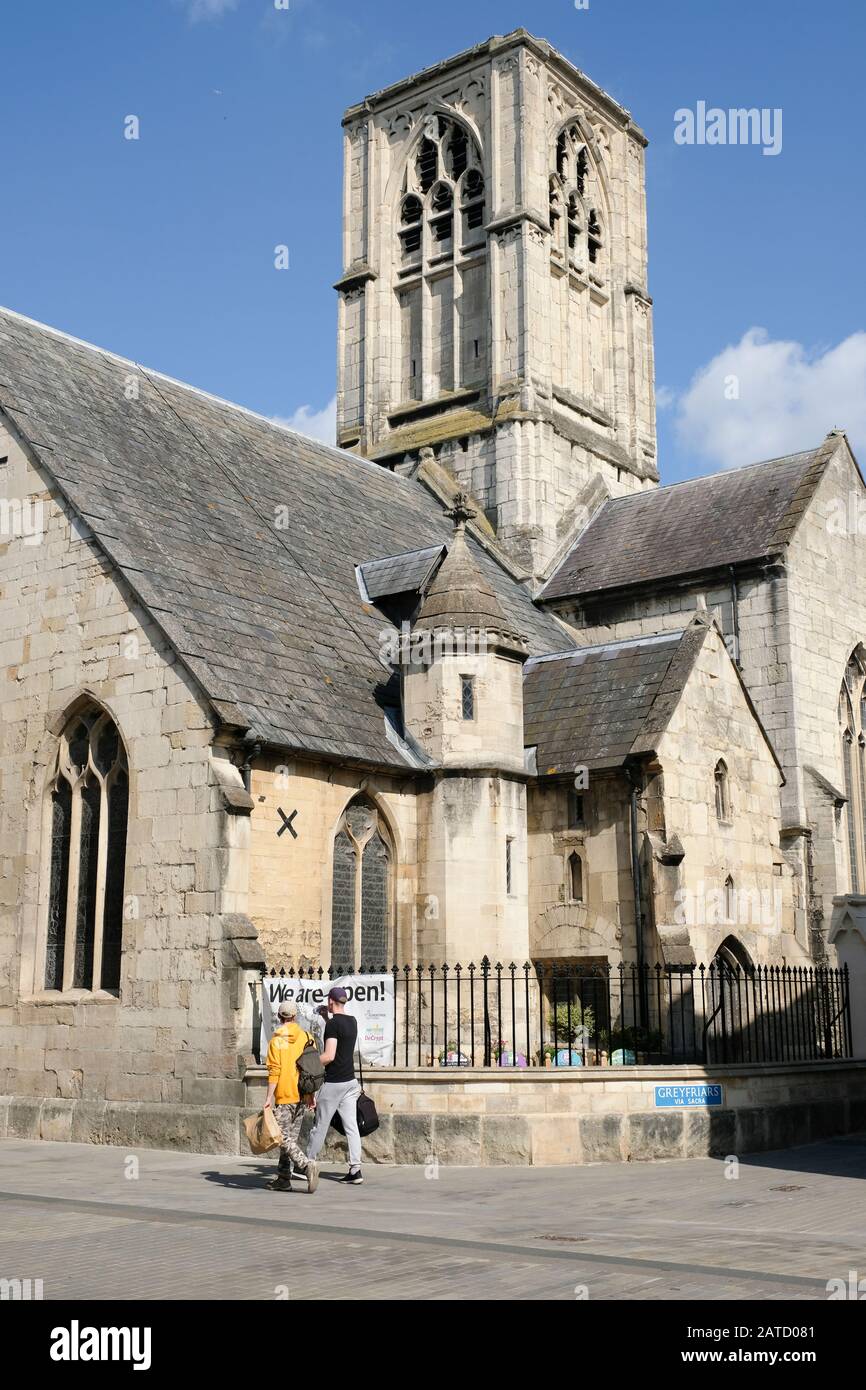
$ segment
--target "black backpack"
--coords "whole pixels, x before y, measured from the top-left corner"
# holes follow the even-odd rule
[[[307,1041],[303,1050],[297,1060],[298,1074],[298,1087],[300,1096],[305,1097],[316,1093],[321,1087],[324,1081],[325,1071],[320,1055],[318,1046],[311,1035],[307,1034]]]

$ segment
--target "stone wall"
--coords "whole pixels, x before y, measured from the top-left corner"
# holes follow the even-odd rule
[[[2,733],[0,760],[0,1091],[53,1103],[136,1101],[180,1106],[239,1100],[238,1054],[249,1052],[243,1001],[235,991],[239,967],[256,949],[241,918],[248,876],[248,819],[228,813],[225,794],[241,792],[240,775],[214,743],[213,723],[206,704],[153,622],[146,616],[9,430],[0,432],[7,500],[41,505],[39,533],[7,535],[0,549],[0,609],[4,626],[0,658]],[[48,867],[47,796],[60,734],[69,712],[84,695],[111,712],[126,748],[131,773],[120,995],[100,990],[44,990]]]
[[[423,1165],[552,1165],[738,1156],[858,1132],[866,1129],[866,1062],[826,1062],[801,1065],[706,1067],[576,1068],[565,1073],[537,1070],[509,1073],[479,1070],[372,1070],[364,1080],[381,1116],[380,1129],[363,1141],[365,1162]],[[201,1153],[249,1155],[242,1119],[260,1108],[266,1089],[266,1069],[252,1066],[245,1077],[245,1104],[183,1107],[151,1103],[0,1097],[0,1137],[117,1144],[129,1148],[169,1148]],[[721,1084],[724,1103],[719,1107],[655,1108],[655,1085]],[[345,1162],[345,1142],[332,1135],[323,1153],[324,1161]]]
[[[399,961],[411,959],[419,914],[416,847],[418,805],[414,778],[367,777],[361,772],[320,764],[266,757],[257,760],[250,779],[253,807],[250,819],[251,874],[248,909],[269,965],[330,964],[333,851],[334,836],[342,813],[354,796],[361,793],[374,802],[386,822],[397,868],[390,882],[392,931],[389,954]],[[288,829],[282,816],[291,821]]]
[[[655,889],[655,915],[657,924],[686,923],[697,961],[709,964],[723,939],[732,934],[745,946],[754,963],[808,964],[808,942],[794,938],[791,873],[781,848],[779,801],[781,772],[755,718],[720,633],[710,627],[685,690],[657,747],[657,760],[663,783],[661,806],[664,824],[653,834],[656,853],[651,858]],[[716,813],[714,772],[720,760],[726,766],[729,812],[720,820]],[[662,845],[677,836],[685,852],[679,866],[664,866]],[[726,921],[724,891],[727,878],[733,879],[735,918]]]
[[[529,898],[531,955],[534,960],[555,961],[605,958],[612,965],[635,961],[635,943],[628,790],[623,777],[592,775],[583,796],[584,824],[578,827],[569,826],[569,794],[572,784],[533,784],[528,791]],[[579,854],[583,870],[583,901],[572,900],[568,858],[573,854]]]

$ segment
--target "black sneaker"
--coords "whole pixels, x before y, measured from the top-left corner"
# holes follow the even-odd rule
[[[350,1185],[358,1185],[362,1184],[364,1180],[361,1171],[360,1170],[351,1171],[345,1175],[340,1180],[342,1183]]]

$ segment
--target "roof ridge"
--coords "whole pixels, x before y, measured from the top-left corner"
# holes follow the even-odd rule
[[[0,313],[49,335],[123,365],[131,366],[150,378],[156,378],[180,389],[263,422],[286,434],[309,441],[344,459],[373,468],[380,474],[388,474],[403,485],[408,481],[403,475],[397,474],[362,456],[315,438],[291,427],[280,419],[235,402],[148,366],[136,359],[125,356],[18,312],[0,304]]]
[[[769,459],[759,460],[732,468],[721,468],[711,473],[704,474],[694,478],[679,479],[672,482],[606,499],[594,515],[593,520],[609,505],[630,502],[650,496],[658,496],[674,489],[707,482],[713,479],[731,476],[753,469],[763,468],[779,462],[801,460],[817,453],[824,441],[817,445],[795,453],[779,455]],[[585,535],[589,528],[590,522],[581,535]]]
[[[669,629],[663,632],[576,647],[553,653],[546,653],[528,658],[526,669],[542,663],[588,653],[651,643],[659,643],[666,640],[681,639],[693,624],[689,623],[682,628]]]

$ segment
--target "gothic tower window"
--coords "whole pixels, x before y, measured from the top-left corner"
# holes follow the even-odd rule
[[[575,118],[560,131],[550,157],[549,196],[552,366],[554,385],[608,412],[612,407],[611,395],[614,380],[612,304],[609,287],[609,259],[607,220],[610,214],[603,175],[601,148]]]
[[[123,900],[128,812],[128,769],[124,747],[111,717],[95,705],[76,714],[62,735],[50,791],[50,857],[44,988],[119,991],[122,942]]]
[[[847,800],[845,810],[847,854],[851,893],[861,893],[866,885],[866,664],[856,652],[848,662],[839,701],[839,715],[844,791]]]
[[[376,806],[364,796],[351,801],[341,818],[334,841],[332,877],[331,967],[334,974],[347,973],[358,966],[375,970],[387,969],[393,949],[393,873],[394,857],[387,828]]]
[[[480,150],[470,131],[458,119],[442,115],[427,118],[422,135],[407,163],[398,211],[399,277],[397,308],[399,322],[400,396],[403,401],[434,399],[461,386],[473,386],[486,379],[487,329],[485,186]]]

